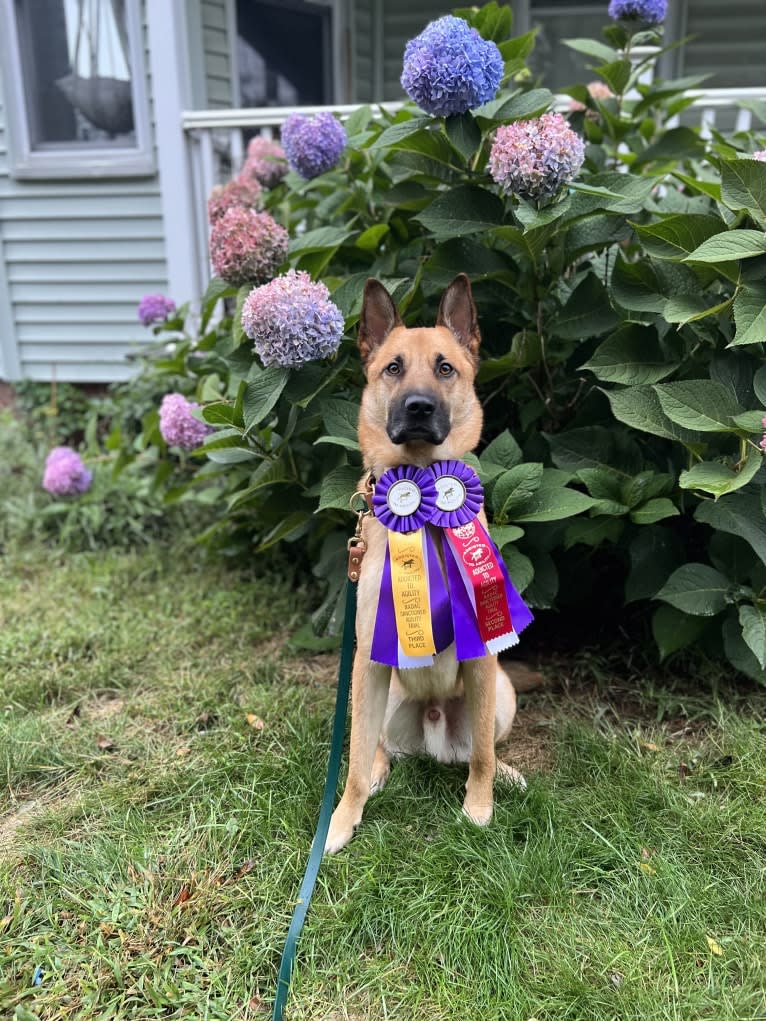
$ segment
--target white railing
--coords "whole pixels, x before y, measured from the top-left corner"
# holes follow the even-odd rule
[[[213,187],[235,175],[243,164],[245,151],[244,132],[272,138],[287,118],[296,111],[308,116],[327,110],[344,118],[358,109],[355,105],[254,108],[190,111],[182,113],[182,125],[186,138],[194,191],[194,208],[197,212],[196,232],[199,252],[207,253],[208,229],[206,214],[206,201]],[[766,87],[761,88],[689,90],[693,100],[690,108],[683,116],[684,123],[697,123],[703,138],[708,138],[721,115],[725,115],[727,130],[746,131],[752,128],[752,112],[743,103],[766,102]],[[385,102],[373,106],[392,114],[404,104],[398,102]],[[570,96],[556,96],[556,108],[564,112],[570,109]],[[207,259],[203,256],[202,279],[207,278],[209,270]],[[674,117],[666,126],[673,127],[681,123],[681,117]]]

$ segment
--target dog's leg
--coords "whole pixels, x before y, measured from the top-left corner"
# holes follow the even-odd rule
[[[466,816],[478,825],[487,825],[492,817],[493,807],[493,782],[496,768],[495,739],[495,718],[497,657],[485,657],[462,663],[462,672],[471,722],[472,749],[463,811]]]
[[[390,775],[390,758],[381,741],[377,747],[373,763],[370,787],[370,794],[374,794],[380,792],[384,787]]]
[[[357,650],[352,677],[352,713],[349,770],[344,793],[333,814],[325,847],[326,853],[334,853],[347,844],[361,819],[364,806],[369,796],[372,767],[383,725],[392,668],[370,661],[368,650]]]

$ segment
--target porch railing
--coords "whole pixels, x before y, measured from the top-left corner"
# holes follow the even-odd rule
[[[194,207],[197,212],[196,232],[198,252],[207,253],[208,229],[206,214],[206,200],[212,188],[237,173],[243,162],[245,150],[245,135],[259,134],[271,139],[290,114],[297,112],[309,115],[328,110],[344,118],[357,109],[358,105],[284,107],[189,111],[182,113],[182,122],[192,174]],[[720,89],[690,90],[693,102],[683,116],[683,123],[695,123],[700,127],[702,137],[710,137],[712,127],[722,125],[725,130],[747,131],[752,127],[753,115],[748,106],[754,103],[766,103],[766,87],[741,89],[734,88]],[[565,113],[569,108],[570,96],[557,96],[555,107]],[[402,103],[388,102],[374,105],[389,112],[398,111]],[[200,267],[201,280],[208,275],[207,259],[203,253],[204,265]],[[670,128],[682,122],[680,117],[667,123]]]

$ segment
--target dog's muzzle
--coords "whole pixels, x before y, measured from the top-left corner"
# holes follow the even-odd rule
[[[413,441],[422,441],[437,445],[443,442],[450,430],[449,412],[437,395],[421,392],[411,392],[401,396],[391,407],[388,414],[387,429],[390,440],[395,444],[401,444]]]

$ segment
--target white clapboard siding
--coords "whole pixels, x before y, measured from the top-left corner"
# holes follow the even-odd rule
[[[227,0],[201,0],[200,9],[207,103],[208,108],[215,109],[232,107],[233,101],[230,48],[228,24]]]
[[[136,368],[127,356],[134,354],[141,343],[153,338],[136,320],[136,306],[144,294],[167,291],[167,264],[158,176],[78,180],[17,179],[10,174],[4,133],[5,117],[0,104],[0,377],[104,382],[127,378]],[[150,103],[152,97],[146,26],[144,30],[145,66]],[[172,295],[180,303],[188,295]]]

